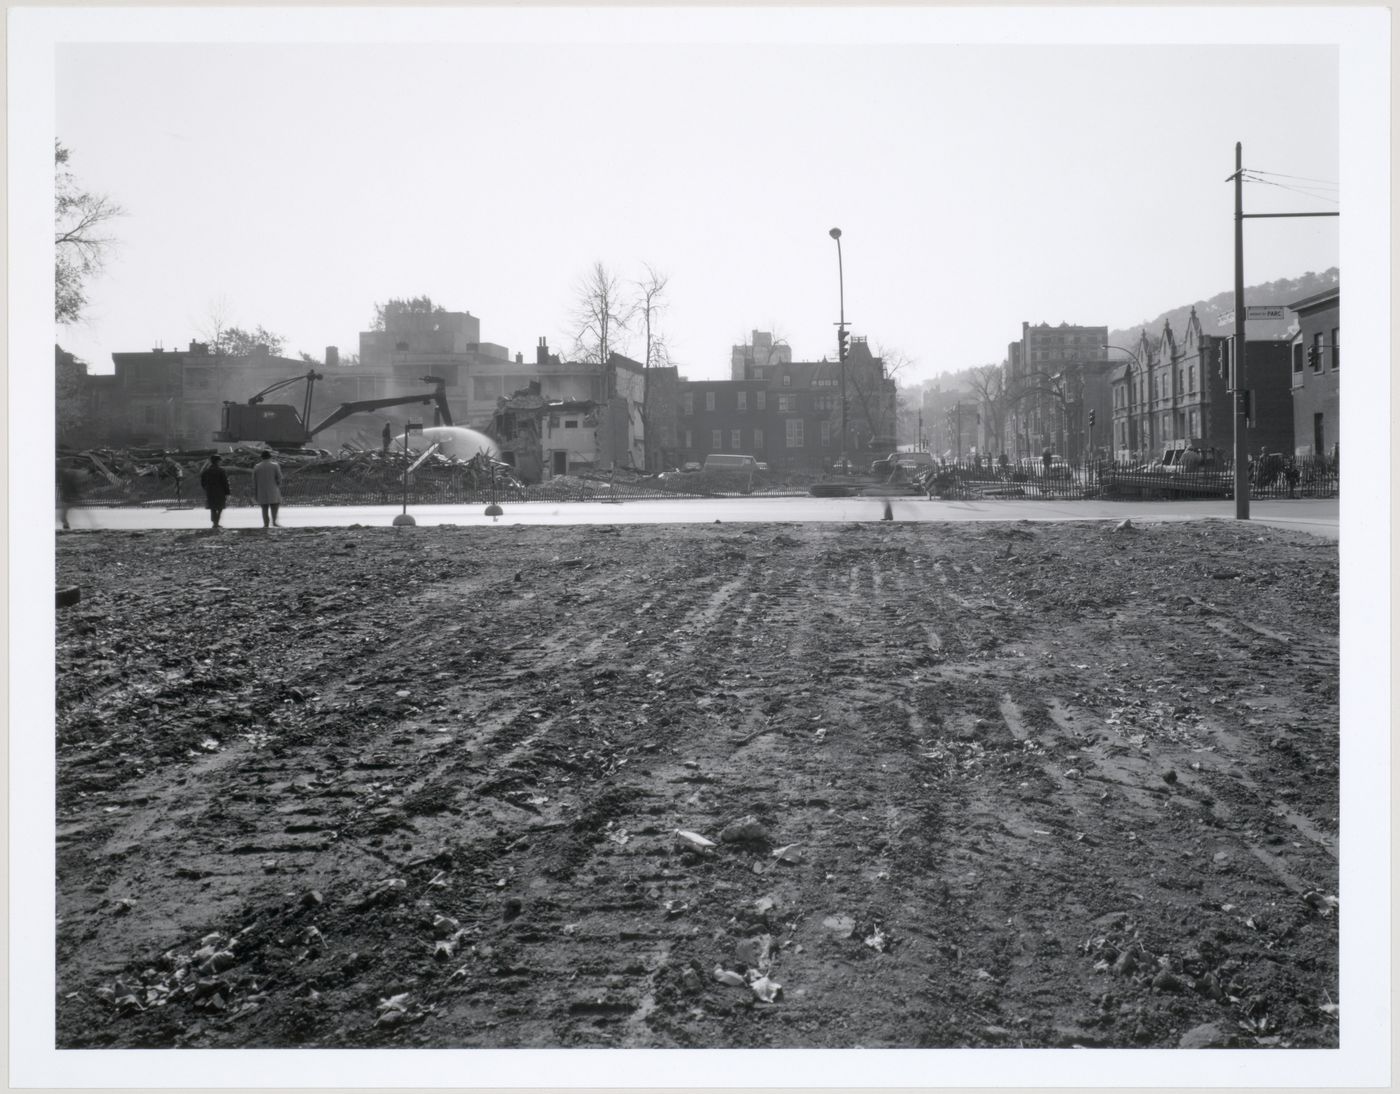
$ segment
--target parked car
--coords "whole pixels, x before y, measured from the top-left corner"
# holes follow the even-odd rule
[[[754,472],[759,471],[758,462],[753,456],[734,454],[710,454],[704,459],[703,470],[707,472],[713,471]]]

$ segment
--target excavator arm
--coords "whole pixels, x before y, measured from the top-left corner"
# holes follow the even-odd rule
[[[307,433],[308,440],[327,428],[353,414],[396,406],[417,404],[426,405],[436,404],[442,425],[452,425],[452,418],[445,394],[445,381],[439,377],[426,376],[421,378],[425,383],[434,384],[435,391],[413,395],[354,401],[341,404],[324,419]]]

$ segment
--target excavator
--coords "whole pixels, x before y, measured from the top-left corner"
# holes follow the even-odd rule
[[[222,409],[222,428],[213,434],[213,441],[228,443],[249,442],[265,444],[276,449],[300,449],[325,429],[352,414],[411,404],[435,405],[435,425],[453,425],[452,418],[445,394],[445,381],[440,377],[424,376],[420,380],[435,387],[431,392],[342,403],[314,428],[308,428],[315,382],[324,377],[313,369],[302,375],[278,381],[249,398],[246,403],[224,401]],[[301,383],[306,384],[301,414],[294,406],[287,404],[264,404],[264,397],[278,390]]]

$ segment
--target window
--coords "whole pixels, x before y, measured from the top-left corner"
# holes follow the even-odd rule
[[[741,430],[737,429],[730,429],[730,447],[732,451],[738,452],[742,449],[741,438]]]
[[[1188,382],[1189,384],[1188,391],[1192,393],[1196,392],[1196,367],[1193,365],[1189,367],[1188,374]]]
[[[717,452],[722,450],[723,446],[722,430],[715,429],[711,431],[711,450]]]
[[[787,419],[785,423],[786,431],[786,448],[803,448],[803,420],[799,418]]]
[[[706,411],[715,411],[715,394],[712,390],[705,393],[705,407]]]
[[[688,416],[694,414],[693,393],[687,392],[682,395],[682,413]]]
[[[693,434],[690,429],[686,429],[682,431],[683,433],[683,447],[688,450],[692,449],[694,447],[693,438]]]
[[[797,409],[797,398],[795,394],[779,394],[778,399],[778,405],[777,409],[779,413],[795,413]]]
[[[747,403],[748,392],[741,390],[737,394],[737,409],[742,412],[748,410]]]
[[[791,387],[791,375],[785,371],[782,375],[782,386],[787,387]]]
[[[753,432],[753,439],[754,449],[756,453],[761,453],[764,447],[763,430],[755,428]]]
[[[822,447],[829,447],[831,443],[831,422],[822,420],[819,424],[819,442]]]
[[[1312,371],[1319,374],[1322,370],[1324,347],[1322,331],[1319,331],[1313,334],[1312,349],[1313,355]]]
[[[1293,382],[1292,386],[1297,387],[1302,385],[1303,361],[1303,346],[1301,342],[1295,342],[1292,346],[1292,364]]]
[[[1331,355],[1332,369],[1335,373],[1339,368],[1340,362],[1339,337],[1339,328],[1332,328],[1331,333],[1331,345],[1330,349]]]
[[[762,391],[755,392],[755,399],[756,409],[761,411],[765,409],[766,405],[766,392]]]
[[[564,429],[577,429],[579,425],[578,419],[566,419],[564,422]]]

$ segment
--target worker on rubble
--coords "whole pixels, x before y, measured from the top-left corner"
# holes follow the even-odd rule
[[[221,457],[214,453],[200,475],[200,484],[206,494],[206,506],[210,513],[211,525],[214,530],[219,530],[222,512],[226,506],[227,499],[231,491],[227,474],[221,466]]]
[[[253,471],[253,482],[256,502],[261,508],[264,527],[280,526],[277,518],[282,498],[280,487],[282,482],[281,466],[273,459],[273,452],[269,449],[264,449]]]

